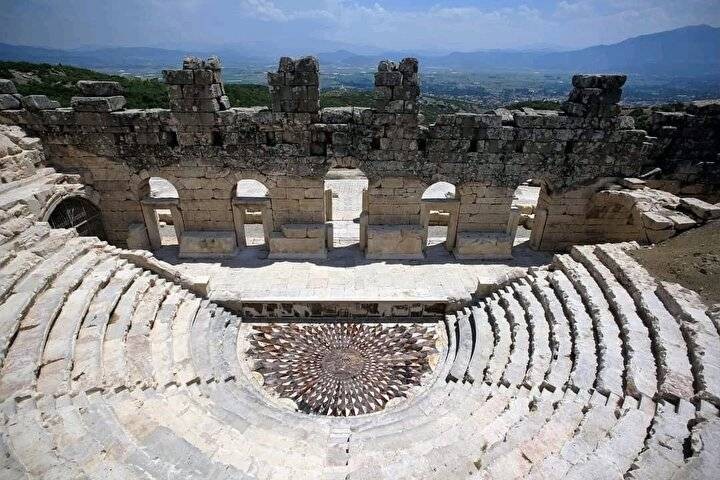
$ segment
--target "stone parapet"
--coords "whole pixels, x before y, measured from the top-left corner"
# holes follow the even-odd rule
[[[394,113],[417,114],[419,110],[418,99],[420,95],[420,84],[418,72],[418,61],[414,58],[405,58],[398,64],[388,60],[381,61],[378,66],[378,70],[375,74],[374,88],[375,104],[376,110],[380,112]]]
[[[271,233],[269,237],[269,258],[278,259],[293,259],[302,258],[321,259],[326,258],[328,247],[328,225],[324,224],[284,224],[280,231]]]
[[[237,248],[235,231],[191,231],[185,230],[182,235],[179,246],[179,258],[207,258],[232,256]]]
[[[316,57],[305,57],[295,60],[288,57],[281,57],[277,73],[268,73],[267,77],[273,112],[302,113],[317,113],[320,107],[319,96],[319,65]]]
[[[581,117],[593,116],[600,117],[612,117],[620,114],[619,102],[622,94],[622,87],[627,79],[626,75],[574,75],[572,79],[573,89],[570,94],[568,101],[562,105],[562,109],[570,116]]]
[[[228,98],[225,94],[220,61],[217,57],[211,57],[205,60],[194,57],[186,57],[183,62],[183,70],[163,70],[163,76],[169,89],[170,101],[170,110],[177,112],[210,113],[218,112],[230,108],[230,103]]]

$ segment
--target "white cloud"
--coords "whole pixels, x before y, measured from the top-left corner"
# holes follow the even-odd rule
[[[288,18],[284,11],[277,7],[272,0],[241,0],[240,4],[246,14],[249,16],[263,20],[276,21],[283,22],[288,20]]]

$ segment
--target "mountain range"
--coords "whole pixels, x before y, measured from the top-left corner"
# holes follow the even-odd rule
[[[574,71],[621,72],[636,74],[682,76],[691,77],[720,74],[720,28],[703,25],[697,25],[630,38],[615,44],[601,45],[570,51],[550,51],[546,49],[522,50],[481,50],[470,52],[457,52],[441,55],[417,54],[423,67],[464,71],[541,71],[570,72]],[[176,67],[184,55],[191,54],[200,56],[219,55],[226,67],[263,68],[272,65],[277,61],[261,49],[230,45],[210,51],[177,50],[145,47],[119,47],[64,50],[4,44],[0,43],[0,60],[60,63],[105,70],[148,71]],[[383,58],[398,59],[413,53],[387,51],[371,55],[356,54],[350,48],[328,52],[315,52],[322,66],[340,68],[372,68]]]

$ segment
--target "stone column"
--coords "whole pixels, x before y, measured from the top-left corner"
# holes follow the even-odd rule
[[[368,215],[368,190],[363,188],[362,195],[362,207],[361,213],[359,219],[359,247],[361,251],[365,251],[367,244]]]
[[[459,211],[460,201],[456,196],[456,201],[452,204],[447,206],[450,214],[447,229],[446,247],[448,251],[452,251],[454,248],[456,243],[458,226]]]
[[[245,219],[244,216],[245,205],[239,205],[233,201],[232,208],[233,220],[236,238],[236,241],[238,248],[242,248],[246,246],[246,240],[244,223]]]
[[[142,202],[142,210],[148,237],[150,245],[153,250],[159,249],[162,244],[154,206]]]
[[[180,243],[185,230],[184,226],[184,222],[182,212],[178,205],[174,205],[169,207],[173,220],[174,227],[178,243]]]

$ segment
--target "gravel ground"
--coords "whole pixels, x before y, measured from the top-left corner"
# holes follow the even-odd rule
[[[720,220],[716,220],[696,229],[691,230],[653,247],[645,248],[631,252],[632,256],[648,269],[653,275],[662,280],[678,283],[699,293],[708,306],[713,304],[720,303]]]

